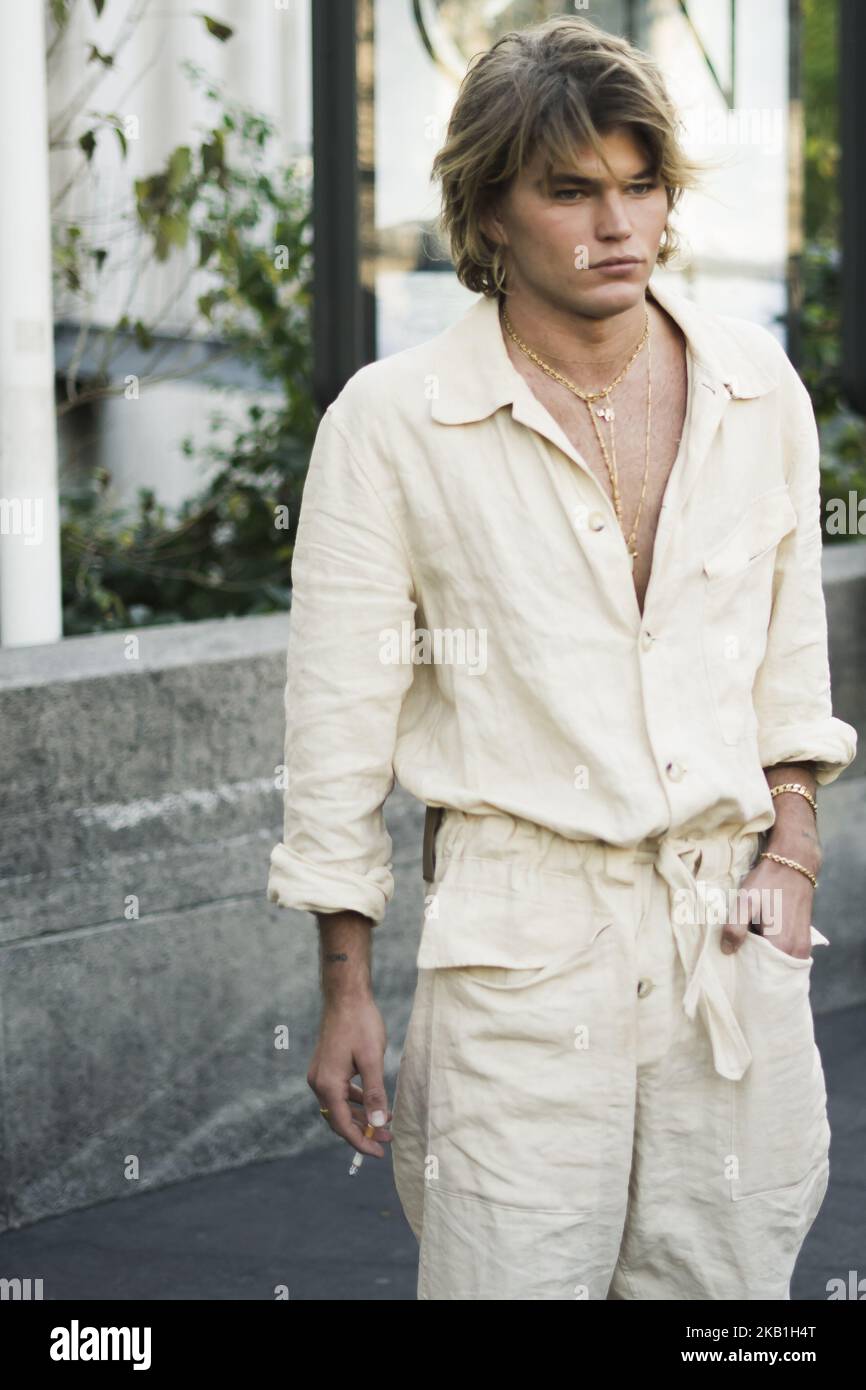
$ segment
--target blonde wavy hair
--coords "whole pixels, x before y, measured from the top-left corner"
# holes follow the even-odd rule
[[[599,137],[623,126],[645,147],[656,178],[665,185],[669,211],[657,259],[662,266],[677,254],[680,242],[669,220],[685,189],[696,185],[703,166],[686,155],[680,143],[680,123],[655,61],[623,38],[610,34],[581,16],[556,16],[533,26],[504,34],[485,52],[474,57],[461,84],[444,143],[433,161],[432,177],[442,185],[441,223],[459,280],[470,290],[491,296],[507,293],[502,251],[482,230],[479,220],[539,149],[546,155],[546,171],[572,164],[576,145],[590,144],[608,169]]]

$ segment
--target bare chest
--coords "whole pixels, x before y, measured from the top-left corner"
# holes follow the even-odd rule
[[[643,352],[627,378],[611,394],[609,399],[587,404],[524,357],[514,363],[596,479],[599,486],[613,506],[616,480],[622,533],[637,552],[632,571],[638,605],[642,613],[652,565],[653,549],[660,510],[670,473],[679,451],[687,409],[688,382],[685,342],[681,334],[673,335],[653,352],[651,394],[647,395],[647,359]],[[609,407],[615,412],[611,422],[594,412]]]

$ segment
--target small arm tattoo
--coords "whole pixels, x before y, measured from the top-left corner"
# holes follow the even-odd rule
[[[329,962],[334,961],[345,961],[349,959],[347,953],[340,953],[334,952],[325,954],[325,960]]]

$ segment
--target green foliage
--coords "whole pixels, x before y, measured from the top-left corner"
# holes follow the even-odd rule
[[[814,241],[807,246],[803,260],[804,296],[800,374],[810,393],[821,437],[821,479],[822,513],[827,518],[827,503],[832,499],[843,499],[847,507],[849,492],[854,490],[859,500],[866,497],[866,421],[847,406],[842,392],[841,373],[840,260],[837,245],[827,241]],[[847,532],[837,535],[825,525],[824,538],[826,543],[840,543],[860,538]]]
[[[274,129],[264,117],[223,99],[199,69],[186,65],[191,80],[203,82],[215,116],[201,139],[173,150],[163,168],[134,183],[136,216],[157,261],[191,249],[209,284],[197,300],[203,323],[231,354],[255,366],[273,401],[248,407],[244,424],[225,442],[225,419],[213,412],[206,444],[183,439],[182,451],[207,466],[210,480],[175,516],[167,516],[149,489],[140,488],[135,508],[119,508],[112,503],[110,475],[98,471],[62,494],[62,538],[64,634],[272,611],[289,606],[290,563],[302,488],[318,417],[311,396],[310,294],[311,290],[310,195],[306,181],[293,167],[275,169],[267,157]],[[86,253],[99,268],[108,254],[100,247],[86,246],[78,227],[55,241],[55,266],[71,288],[82,282],[81,257]],[[131,333],[144,352],[156,346],[151,325],[122,316],[113,331]]]
[[[81,236],[81,229],[73,225],[65,228],[65,240],[57,239],[54,248],[54,264],[55,274],[61,274],[66,287],[74,292],[81,289],[81,280],[79,254],[79,244]]]
[[[70,0],[50,0],[50,12],[55,25],[61,28],[68,24]]]
[[[212,36],[223,42],[229,39],[234,32],[232,28],[224,23],[216,20],[209,16],[198,12],[198,17],[202,18],[207,29]]]
[[[832,240],[837,238],[840,214],[838,184],[840,153],[838,130],[839,93],[838,88],[838,0],[802,0],[803,92],[805,119],[805,222],[809,239]]]
[[[866,422],[846,406],[841,387],[840,234],[838,111],[838,0],[803,0],[803,79],[806,132],[805,147],[805,217],[806,239],[803,263],[802,357],[798,368],[810,394],[820,429],[822,457],[822,504],[833,498],[848,500],[849,490],[866,499]],[[837,537],[825,527],[825,542],[836,543],[857,539],[846,533]]]

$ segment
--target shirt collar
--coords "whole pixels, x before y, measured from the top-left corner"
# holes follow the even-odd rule
[[[436,373],[439,380],[439,394],[431,400],[431,417],[442,424],[465,423],[480,420],[513,401],[522,381],[509,356],[499,324],[498,300],[494,297],[481,296],[459,319],[436,338],[440,361]],[[705,311],[658,279],[651,279],[647,287],[652,297],[668,312],[684,333],[697,368],[735,398],[751,398],[765,394],[776,386],[776,379],[727,326],[724,317]]]

